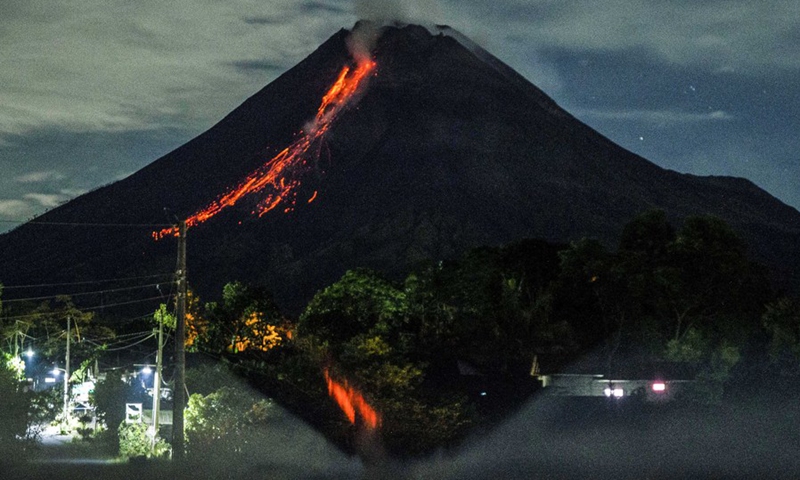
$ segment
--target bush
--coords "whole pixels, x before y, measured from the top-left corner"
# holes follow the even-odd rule
[[[249,450],[258,448],[260,436],[266,433],[267,418],[271,410],[269,401],[257,398],[243,390],[230,387],[224,387],[206,396],[195,394],[191,395],[186,413],[186,433],[188,454],[198,459],[222,458],[228,460],[248,454]]]
[[[138,457],[151,457],[162,458],[167,456],[169,451],[170,447],[163,439],[158,438],[154,448],[152,446],[152,439],[148,432],[149,425],[142,423],[122,423],[119,427],[119,453],[120,457],[127,459]]]
[[[10,452],[23,450],[26,444],[32,439],[29,435],[31,425],[34,418],[34,414],[32,401],[33,395],[19,379],[19,371],[7,355],[0,355],[0,450],[6,454]]]

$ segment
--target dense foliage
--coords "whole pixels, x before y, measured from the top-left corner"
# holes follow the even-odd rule
[[[25,439],[28,431],[33,413],[32,408],[32,394],[27,389],[13,363],[14,358],[3,353],[0,357],[0,450],[5,451],[12,451],[19,450],[21,446],[20,442]]]
[[[272,405],[268,400],[260,399],[241,388],[234,388],[225,386],[207,395],[195,394],[190,396],[186,413],[186,426],[187,454],[195,459],[207,462],[212,459],[233,463],[259,453],[258,449],[265,443],[261,440],[269,434],[268,421]]]
[[[748,259],[744,244],[724,222],[712,217],[692,217],[676,230],[661,211],[650,211],[632,220],[623,232],[616,252],[588,238],[564,247],[540,241],[524,241],[504,247],[475,249],[458,259],[424,265],[398,283],[366,269],[353,270],[315,296],[298,319],[292,340],[269,352],[251,352],[236,359],[275,396],[290,403],[313,404],[325,396],[322,370],[356,388],[382,416],[381,436],[390,451],[403,454],[424,452],[459,441],[471,430],[508,414],[537,387],[530,373],[535,358],[553,371],[581,357],[598,372],[609,374],[636,366],[682,364],[697,375],[691,397],[703,402],[722,402],[726,384],[740,378],[743,363],[751,363],[753,340],[769,336],[772,359],[789,355],[794,366],[800,353],[795,305],[785,300],[774,303],[765,271]],[[336,438],[335,430],[354,429],[340,412],[338,425],[327,423],[320,425]],[[336,411],[317,406],[311,410],[336,416]]]
[[[144,423],[135,422],[131,423],[122,423],[117,428],[119,440],[119,456],[123,459],[130,459],[138,457],[149,457],[162,458],[166,457],[169,453],[170,446],[163,439],[158,438],[154,441],[148,425]]]
[[[94,391],[93,400],[96,410],[99,419],[104,422],[112,436],[115,436],[118,428],[125,418],[125,404],[132,401],[134,389],[130,383],[123,380],[119,371],[111,371],[106,374],[105,379],[97,384]]]
[[[712,217],[690,217],[676,229],[661,211],[648,211],[625,226],[616,251],[588,238],[563,246],[530,239],[502,247],[481,247],[452,260],[422,264],[403,278],[390,279],[367,269],[348,270],[341,279],[318,292],[296,320],[283,315],[267,290],[233,281],[224,287],[220,301],[203,304],[190,293],[187,311],[187,348],[225,361],[217,364],[197,363],[187,370],[187,385],[192,394],[187,415],[187,444],[191,456],[242,455],[251,448],[240,438],[267,435],[269,404],[247,393],[222,365],[229,365],[238,375],[320,429],[341,446],[356,449],[358,432],[366,426],[362,413],[344,413],[328,395],[331,381],[351,390],[350,399],[365,400],[381,417],[377,431],[390,453],[403,455],[424,453],[460,442],[468,434],[507,416],[539,387],[531,373],[533,366],[555,372],[579,358],[598,373],[612,374],[636,366],[663,364],[683,365],[696,376],[691,398],[704,402],[723,402],[732,383],[747,384],[752,392],[776,378],[783,394],[797,393],[800,376],[800,302],[791,295],[780,297],[770,291],[767,272],[749,259],[744,244],[726,223]],[[113,339],[114,333],[77,309],[68,298],[31,306],[31,320],[4,327],[4,338],[8,340],[33,333],[43,340],[44,354],[54,358],[63,354],[63,319],[69,315],[76,325],[74,355],[85,365],[104,351],[77,341],[88,333]],[[4,407],[0,428],[5,443],[23,436],[30,400],[11,368],[0,372],[0,393]],[[123,421],[124,404],[137,394],[116,372],[110,372],[93,393],[99,415],[112,430]],[[156,320],[173,329],[175,320],[164,304],[155,315]],[[142,433],[131,426],[123,435],[133,446]]]

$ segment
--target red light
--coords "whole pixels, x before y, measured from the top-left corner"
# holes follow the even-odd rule
[[[666,384],[663,382],[657,382],[652,385],[652,390],[655,392],[664,392],[666,389]]]

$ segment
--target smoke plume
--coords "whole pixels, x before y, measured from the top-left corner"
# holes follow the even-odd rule
[[[371,21],[359,21],[355,26],[346,41],[349,52],[358,63],[370,60],[372,51],[380,35],[380,25]]]

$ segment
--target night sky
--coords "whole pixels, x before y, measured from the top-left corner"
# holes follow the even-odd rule
[[[787,204],[800,208],[800,4],[783,0],[725,0],[707,1],[665,0],[497,1],[458,0],[389,2],[365,1],[162,1],[74,0],[69,2],[4,0],[0,27],[0,232],[71,198],[129,175],[209,128],[246,99],[302,59],[341,28],[351,28],[358,18],[388,18],[423,24],[447,24],[465,34],[536,84],[568,111],[620,145],[666,168],[699,175],[728,175],[746,177]]]

